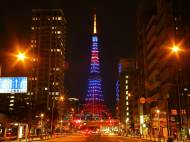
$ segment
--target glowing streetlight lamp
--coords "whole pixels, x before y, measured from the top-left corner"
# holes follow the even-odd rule
[[[64,101],[65,97],[64,99],[64,96],[60,96],[60,101]]]
[[[158,134],[159,132],[158,136],[160,139],[160,110],[158,109],[156,110],[158,122]]]
[[[177,60],[175,68],[176,68],[177,82],[177,94],[178,98],[177,102],[178,100],[178,104],[179,120],[179,125],[180,139],[182,138],[181,131],[182,127],[182,123],[181,108],[181,93],[180,95],[181,87],[180,89],[181,82],[180,78],[181,70],[181,66],[179,61]],[[184,51],[184,49],[182,49],[181,44],[183,43],[178,43],[180,44],[175,45],[177,44],[172,44],[174,45],[170,48],[172,53],[176,53],[175,54],[178,60],[179,58],[179,52],[180,54],[183,50]]]
[[[17,59],[21,61],[23,61],[27,58],[26,57],[25,53],[23,53],[19,52],[17,55]]]
[[[171,49],[171,50],[173,53],[177,53],[181,51],[181,48],[178,46],[174,45]]]
[[[40,114],[41,122],[41,136],[43,132],[43,121],[44,113],[42,113]]]
[[[43,112],[42,114],[41,112],[40,117],[43,118],[44,116]]]

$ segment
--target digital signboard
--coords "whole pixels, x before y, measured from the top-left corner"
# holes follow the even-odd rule
[[[26,93],[27,91],[27,77],[0,77],[0,93]]]

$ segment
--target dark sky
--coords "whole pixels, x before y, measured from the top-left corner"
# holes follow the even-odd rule
[[[92,9],[96,7],[97,15],[98,33],[100,41],[101,61],[101,67],[103,83],[103,92],[105,97],[105,101],[112,110],[115,102],[115,83],[117,75],[117,63],[119,58],[124,57],[135,57],[136,16],[138,0],[18,0],[12,1],[8,0],[1,2],[0,11],[0,47],[1,53],[0,62],[3,62],[5,56],[4,52],[14,49],[13,44],[15,41],[22,42],[27,42],[29,39],[31,16],[31,10],[37,8],[62,8],[67,20],[67,36],[66,59],[69,64],[69,67],[66,72],[66,87],[68,88],[70,96],[75,96],[83,98],[86,95],[90,56],[90,35],[92,32]]]

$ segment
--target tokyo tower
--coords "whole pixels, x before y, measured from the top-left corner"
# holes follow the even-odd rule
[[[94,19],[93,24],[94,24],[93,28],[93,32],[91,40],[91,56],[90,71],[88,81],[88,86],[87,93],[84,106],[83,111],[86,115],[89,118],[93,120],[105,119],[108,117],[108,113],[106,108],[104,104],[104,102],[102,90],[102,81],[100,73],[100,68],[99,53],[99,49],[97,32],[96,23],[96,15],[95,13],[93,17]]]

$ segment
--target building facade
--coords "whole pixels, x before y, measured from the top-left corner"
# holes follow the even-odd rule
[[[135,125],[134,125],[136,121],[140,121],[137,119],[136,119],[138,115],[138,97],[136,93],[136,72],[136,68],[135,59],[121,59],[119,63],[119,74],[118,78],[117,87],[115,88],[119,89],[115,92],[117,92],[117,116],[120,121],[122,130],[127,132],[128,133],[135,129]]]
[[[65,56],[66,24],[66,20],[62,10],[60,9],[53,9],[49,10],[39,9],[33,9],[32,12],[31,36],[31,50],[30,50],[32,69],[30,70],[29,81],[29,88],[28,95],[30,96],[31,102],[33,105],[34,112],[39,113],[45,113],[49,114],[53,113],[55,106],[55,101],[59,99],[60,95],[64,95],[64,78],[65,60]]]
[[[137,45],[138,76],[139,80],[138,86],[138,90],[139,95],[146,98],[146,102],[143,107],[144,109],[144,115],[148,115],[150,120],[147,125],[149,130],[149,134],[158,134],[163,137],[167,137],[169,135],[179,134],[178,137],[182,137],[182,135],[187,134],[188,119],[189,111],[188,103],[183,101],[188,97],[188,93],[184,93],[184,90],[188,91],[190,82],[188,78],[184,77],[190,74],[186,72],[189,70],[187,59],[187,54],[183,52],[175,54],[171,52],[171,49],[174,45],[183,48],[187,49],[189,44],[187,39],[189,39],[187,32],[189,29],[189,9],[186,3],[186,0],[180,1],[170,1],[158,0],[154,2],[152,9],[148,9],[142,8],[138,15],[137,32],[138,30]]]

